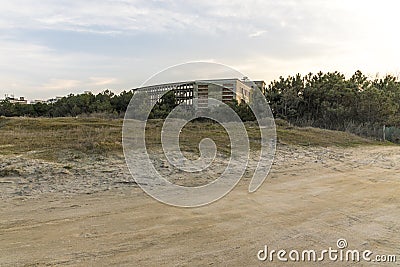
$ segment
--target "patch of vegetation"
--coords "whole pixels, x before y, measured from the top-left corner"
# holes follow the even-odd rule
[[[327,147],[331,146],[348,147],[352,147],[360,145],[378,145],[391,144],[388,142],[380,142],[375,140],[362,138],[362,137],[349,133],[338,131],[329,130],[317,128],[307,127],[299,127],[293,126],[287,125],[289,126],[277,126],[278,144],[285,144],[307,146],[320,146]]]
[[[79,118],[0,118],[0,154],[16,154],[27,153],[32,157],[42,158],[50,160],[57,160],[61,155],[72,157],[77,154],[77,161],[84,155],[106,155],[115,153],[120,155],[122,151],[122,119]],[[362,138],[348,133],[307,127],[303,128],[294,126],[282,120],[276,120],[278,144],[314,146],[340,146],[345,147],[361,145],[376,145],[385,143]],[[198,153],[198,143],[204,138],[212,138],[216,144],[219,152],[226,154],[230,153],[229,138],[223,127],[213,121],[202,121],[189,122],[183,129],[180,136],[180,146],[183,151]],[[161,149],[161,131],[163,124],[163,120],[149,120],[146,127],[146,144],[149,150]],[[260,149],[260,134],[257,124],[253,122],[246,122],[245,126],[248,133],[251,149]]]
[[[0,128],[0,153],[6,154],[13,153],[27,153],[40,155],[41,158],[46,158],[51,159],[55,158],[60,151],[70,150],[74,150],[86,153],[103,153],[119,151],[122,149],[121,140],[121,134],[122,120],[97,119],[91,118],[86,119],[66,118],[8,118],[2,120],[2,125]]]

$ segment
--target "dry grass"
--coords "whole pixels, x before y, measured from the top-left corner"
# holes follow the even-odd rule
[[[277,130],[278,142],[282,144],[287,144],[307,146],[321,146],[326,147],[330,146],[351,147],[361,145],[378,145],[391,144],[389,143],[380,142],[370,139],[366,139],[356,135],[345,132],[328,130],[316,128],[308,127],[297,127],[290,125],[285,121],[281,120],[276,120]]]
[[[67,150],[82,152],[87,154],[96,153],[121,153],[122,149],[121,138],[122,120],[118,120],[91,118],[0,118],[0,154],[11,154],[30,153],[37,157],[55,160],[60,152]],[[316,146],[350,146],[374,144],[383,144],[378,142],[366,139],[347,133],[311,128],[300,128],[291,126],[282,121],[277,121],[277,128],[278,142],[282,144]],[[182,151],[198,152],[198,145],[201,139],[208,137],[213,139],[222,153],[230,153],[229,138],[222,126],[215,123],[207,122],[193,122],[186,125],[180,136],[180,143]],[[160,135],[163,121],[158,120],[148,122],[146,134],[146,143],[149,149],[160,148]],[[246,123],[251,149],[259,149],[260,136],[256,123]]]
[[[0,153],[31,153],[36,152],[40,157],[49,158],[54,158],[60,151],[67,150],[74,150],[89,153],[100,153],[118,151],[122,150],[121,137],[121,132],[122,120],[88,119],[66,118],[56,118],[52,119],[48,118],[0,118]]]
[[[207,138],[211,138],[216,144],[218,148],[218,151],[224,154],[230,154],[230,145],[229,137],[224,128],[220,125],[216,123],[208,122],[190,122],[183,128],[179,137],[180,141],[180,147],[183,152],[195,153],[199,153],[198,145],[202,139]],[[148,123],[146,127],[146,141],[147,149],[154,150],[160,148],[161,140],[161,131],[163,124],[163,120],[153,120]]]

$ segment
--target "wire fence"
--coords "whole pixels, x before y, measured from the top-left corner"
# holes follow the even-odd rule
[[[386,139],[388,141],[396,143],[400,143],[400,128],[394,127],[384,127],[384,135],[385,135],[384,139]]]

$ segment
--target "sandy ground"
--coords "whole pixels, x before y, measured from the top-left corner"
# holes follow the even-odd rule
[[[245,177],[235,189],[223,199],[205,207],[188,209],[171,207],[157,202],[143,193],[130,176],[121,156],[87,158],[66,153],[65,160],[58,163],[29,159],[28,155],[12,156],[0,156],[0,266],[72,265],[77,266],[257,266],[291,266],[295,263],[262,262],[257,259],[257,252],[266,245],[271,249],[299,250],[312,249],[319,251],[331,247],[336,250],[336,241],[340,238],[346,238],[349,249],[370,250],[377,254],[397,255],[397,263],[370,263],[362,262],[357,266],[390,266],[400,264],[400,147],[392,146],[348,148],[310,148],[281,146],[278,150],[275,163],[268,178],[256,193],[247,193],[249,179]],[[327,259],[323,263],[339,266],[349,266],[353,264],[348,262],[331,262]],[[303,266],[308,263],[302,262],[295,266]],[[311,263],[316,267],[322,263]]]

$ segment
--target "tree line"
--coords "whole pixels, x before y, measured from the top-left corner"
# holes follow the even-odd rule
[[[72,94],[62,98],[54,103],[42,103],[28,104],[10,103],[9,101],[5,100],[0,103],[0,116],[18,116],[41,117],[74,117],[80,115],[94,115],[114,117],[122,117],[133,95],[132,91],[124,91],[119,94],[115,94],[109,90],[105,90],[105,91],[95,95],[91,93],[80,94],[76,95]]]
[[[380,137],[382,133],[382,126],[400,126],[400,83],[397,77],[390,75],[380,78],[370,79],[360,71],[356,71],[349,79],[339,72],[334,72],[310,74],[303,77],[299,74],[285,78],[281,77],[268,85],[265,95],[276,118],[281,118],[300,126],[310,126],[351,132],[362,135]]]
[[[109,90],[97,94],[87,93],[75,95],[71,94],[61,99],[54,103],[44,103],[26,104],[12,103],[6,100],[0,101],[0,116],[12,117],[15,116],[40,117],[65,117],[88,116],[95,116],[113,118],[122,118],[126,110],[133,95],[133,91],[124,91],[119,94],[115,94]],[[149,119],[165,119],[168,115],[177,105],[174,93],[170,91],[163,96],[159,102],[155,105],[150,114]],[[240,104],[235,101],[229,104],[244,121],[255,120],[247,104],[243,103]]]

